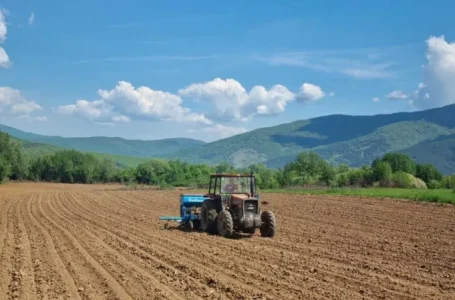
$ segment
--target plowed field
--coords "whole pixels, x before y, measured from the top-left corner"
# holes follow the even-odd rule
[[[263,194],[260,200],[269,202],[265,206],[275,212],[278,225],[277,235],[273,238],[261,238],[258,233],[252,237],[241,235],[228,239],[197,232],[186,232],[178,230],[163,230],[163,223],[157,220],[160,215],[178,215],[178,202],[180,191],[127,191],[98,186],[79,186],[44,184],[8,184],[0,187],[0,299],[455,299],[455,208],[451,206],[427,204],[406,201],[299,195]]]

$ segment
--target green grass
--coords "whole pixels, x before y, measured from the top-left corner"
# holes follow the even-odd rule
[[[260,192],[267,193],[281,193],[300,194],[323,195],[334,195],[357,196],[383,198],[389,198],[406,199],[420,201],[455,204],[455,191],[448,189],[437,189],[433,190],[413,189],[383,188],[330,188],[328,189],[285,189],[263,190]]]

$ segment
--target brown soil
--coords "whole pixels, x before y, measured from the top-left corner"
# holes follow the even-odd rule
[[[264,194],[260,200],[268,203],[263,207],[273,210],[277,219],[278,228],[275,238],[261,238],[258,231],[254,236],[240,235],[227,239],[198,232],[188,232],[177,230],[163,230],[164,223],[158,220],[159,215],[178,215],[179,195],[183,191],[121,190],[119,186],[67,185],[22,183],[0,186],[0,299],[455,299],[455,207],[396,200],[382,200],[340,197]]]

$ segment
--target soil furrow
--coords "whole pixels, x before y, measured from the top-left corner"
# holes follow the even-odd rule
[[[134,299],[139,299],[138,294],[145,294],[149,297],[157,297],[169,299],[185,299],[167,286],[161,283],[154,277],[145,271],[139,266],[133,263],[123,256],[121,252],[106,244],[102,239],[98,238],[99,234],[92,231],[83,226],[81,219],[77,219],[78,223],[77,225],[73,222],[71,216],[69,217],[67,213],[62,214],[61,199],[57,199],[48,203],[51,214],[50,216],[55,216],[54,220],[60,219],[63,227],[71,231],[78,240],[87,241],[87,243],[83,245],[91,254],[95,258],[102,264],[107,264],[103,267],[110,270],[111,274],[117,274],[116,279],[121,282],[125,289],[129,290]],[[151,280],[153,289],[152,290],[148,284],[140,285]],[[124,279],[128,277],[133,277],[137,280],[132,281]],[[133,295],[136,292],[138,295]]]
[[[2,252],[0,255],[0,296],[4,299],[11,299],[14,297],[18,297],[19,292],[13,293],[11,290],[11,283],[15,275],[15,269],[16,265],[15,258],[16,246],[14,222],[14,214],[18,200],[17,198],[12,199],[8,199],[11,203],[6,213],[6,233],[2,250]]]
[[[82,299],[115,299],[119,297],[122,299],[132,299],[119,285],[112,277],[109,273],[96,262],[70,233],[59,225],[46,214],[42,206],[41,199],[38,200],[35,207],[38,213],[38,219],[42,220],[42,225],[50,232],[52,232],[54,243],[66,266],[77,286],[78,292]],[[47,196],[45,201],[50,201],[51,195]]]
[[[9,198],[7,201],[6,197],[1,199],[0,200],[1,215],[0,224],[0,300],[1,298],[5,299],[7,296],[8,288],[7,284],[9,283],[10,273],[11,268],[7,250],[8,245],[9,231],[8,233],[10,218],[9,218],[11,207],[13,201]]]
[[[50,233],[38,222],[32,212],[32,205],[35,209],[37,202],[43,195],[38,193],[38,196],[28,201],[25,209],[28,217],[24,219],[29,222],[29,227],[32,233],[31,236],[33,246],[32,249],[32,255],[33,259],[36,285],[37,287],[38,299],[50,299],[67,296],[66,298],[82,300],[78,292],[73,278],[65,266],[60,255],[56,249]]]
[[[22,289],[22,294],[19,295],[19,299],[35,299],[36,290],[34,274],[34,269],[32,263],[31,247],[30,240],[29,236],[30,236],[29,230],[26,229],[22,215],[24,210],[24,205],[27,201],[27,199],[30,199],[34,196],[30,195],[25,196],[27,197],[21,197],[19,205],[16,208],[16,213],[17,229],[20,235],[18,242],[20,243],[15,247],[19,247],[19,253],[21,262],[20,277]]]

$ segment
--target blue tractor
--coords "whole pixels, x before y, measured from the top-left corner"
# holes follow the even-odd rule
[[[276,229],[276,222],[274,214],[270,210],[261,211],[259,204],[259,195],[256,191],[256,183],[254,174],[211,174],[210,179],[209,190],[207,194],[201,195],[181,195],[180,205],[181,217],[160,217],[160,220],[176,221],[181,223],[181,227],[192,229],[202,229],[202,231],[213,234],[217,234],[224,237],[230,237],[236,232],[241,232],[249,234],[254,234],[256,229],[260,229],[261,237],[274,237]]]

